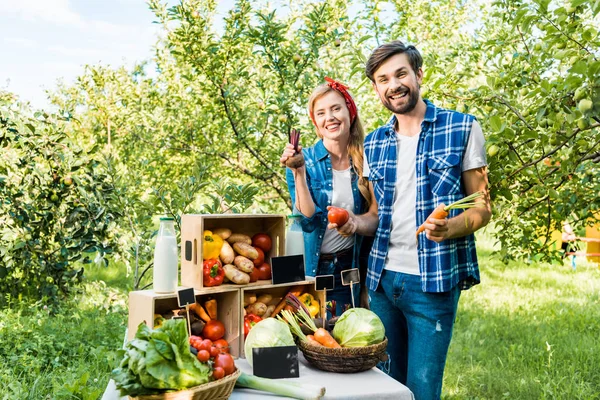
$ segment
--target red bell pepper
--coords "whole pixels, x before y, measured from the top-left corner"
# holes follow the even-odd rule
[[[246,337],[251,329],[255,325],[262,320],[262,318],[254,314],[247,314],[244,318],[244,337]]]
[[[203,286],[208,287],[221,285],[223,282],[225,274],[221,264],[218,259],[208,259],[203,262]]]

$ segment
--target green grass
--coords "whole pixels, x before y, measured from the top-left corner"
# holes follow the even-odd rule
[[[512,263],[505,265],[496,258],[484,241],[479,250],[482,283],[461,295],[459,310],[448,357],[444,382],[443,399],[600,399],[600,271],[597,264],[579,262],[575,272],[567,261],[562,265]]]
[[[577,271],[573,271],[567,262],[562,265],[512,263],[504,266],[491,252],[491,245],[485,237],[479,242],[482,283],[462,294],[453,340],[449,352],[442,397],[446,400],[470,399],[600,399],[600,271],[595,264],[578,263]],[[131,278],[123,267],[92,267],[87,273],[88,282],[83,293],[62,306],[56,315],[50,316],[42,304],[25,305],[13,302],[10,308],[0,311],[0,387],[0,399],[100,399],[108,381],[110,372],[118,362],[117,350],[122,344],[127,318],[127,293],[131,288]]]

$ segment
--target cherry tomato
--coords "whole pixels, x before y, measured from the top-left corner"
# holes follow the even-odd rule
[[[199,343],[198,347],[197,347],[199,351],[204,350],[208,352],[210,352],[210,350],[213,344],[211,340],[207,339],[204,339],[203,341]]]
[[[259,275],[259,279],[262,280],[266,280],[271,279],[271,268],[269,264],[265,263],[263,263],[259,268],[258,266]]]
[[[225,328],[222,322],[215,320],[210,320],[205,326],[202,333],[203,337],[207,338],[211,340],[217,340],[222,338],[225,334]]]
[[[265,255],[263,250],[259,247],[255,247],[258,253],[258,257],[257,258],[253,260],[254,266],[257,267],[261,265],[264,261]]]
[[[349,217],[348,213],[345,209],[337,207],[332,206],[328,207],[328,214],[327,214],[329,222],[337,224],[339,228],[340,227],[342,226],[348,221]]]
[[[260,273],[258,267],[254,267],[251,273],[249,273],[250,278],[250,282],[255,282],[259,280]]]
[[[221,367],[215,367],[213,371],[213,378],[216,380],[218,380],[224,377],[225,375],[224,369]]]
[[[228,342],[224,339],[219,339],[213,343],[214,347],[218,348],[220,353],[227,353],[231,352],[229,350],[230,347]]]
[[[252,238],[252,245],[261,249],[266,253],[270,251],[272,246],[272,241],[270,237],[266,234],[264,233],[256,233]]]
[[[214,357],[221,353],[220,348],[213,344],[213,345],[210,350],[210,356],[213,357]]]
[[[226,376],[230,375],[231,374],[235,371],[235,364],[233,359],[230,354],[225,353],[221,353],[216,356],[214,360],[214,364],[215,368],[219,367],[223,368],[224,371]]]
[[[204,350],[199,350],[198,353],[197,357],[200,362],[207,362],[210,358],[210,354],[208,351]]]

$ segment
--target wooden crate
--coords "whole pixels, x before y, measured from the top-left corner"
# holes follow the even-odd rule
[[[231,229],[233,233],[240,233],[252,236],[257,233],[266,233],[271,237],[273,245],[271,251],[265,255],[265,262],[271,264],[271,256],[284,256],[285,246],[285,216],[281,215],[251,214],[218,214],[202,215],[183,214],[181,228],[181,282],[183,286],[199,289],[203,288],[202,279],[202,234],[204,230],[211,230],[217,228],[226,228]],[[259,286],[272,283],[268,280],[249,284],[249,286]],[[242,286],[230,283],[221,285],[221,287],[233,287],[238,288]]]
[[[321,315],[324,315],[326,309],[324,291],[315,291],[315,279],[307,279],[307,280],[299,282],[280,284],[275,285],[247,286],[241,288],[240,302],[239,306],[240,310],[240,343],[240,357],[245,358],[244,345],[244,295],[249,292],[254,293],[259,297],[262,294],[269,294],[273,296],[273,300],[267,305],[279,303],[279,300],[285,296],[291,288],[297,285],[302,285],[307,286],[303,293],[310,293],[321,303]]]
[[[195,290],[196,301],[201,303],[209,297],[217,299],[217,314],[218,320],[224,324],[226,332],[225,337],[230,346],[231,355],[238,358],[241,343],[240,336],[240,291],[236,289],[216,287],[214,288],[205,288],[201,290]],[[143,322],[152,328],[154,318],[154,314],[160,314],[179,308],[176,294],[158,294],[151,290],[145,290],[141,291],[133,291],[129,293],[128,340],[131,340],[135,335],[138,325]]]

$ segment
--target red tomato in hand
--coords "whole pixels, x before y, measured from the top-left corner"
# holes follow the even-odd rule
[[[259,267],[264,261],[265,255],[263,251],[260,247],[255,247],[258,253],[258,257],[255,259],[253,261],[255,267]]]
[[[264,233],[257,233],[259,234],[255,234],[252,238],[252,245],[261,249],[265,252],[265,253],[270,251],[272,246],[272,241],[270,237],[266,234]]]
[[[207,322],[202,332],[202,336],[213,341],[220,339],[225,335],[225,328],[222,322],[215,320],[211,320]]]
[[[259,273],[259,279],[262,280],[266,280],[271,279],[272,274],[270,265],[266,263],[264,263],[259,267],[254,269],[258,269]]]
[[[349,219],[349,214],[347,210],[338,207],[330,206],[328,209],[328,219],[330,223],[335,223],[340,227],[344,225]]]
[[[214,359],[214,365],[215,369],[221,367],[224,371],[226,376],[231,375],[235,370],[235,364],[233,359],[230,354],[222,353],[217,355]]]

